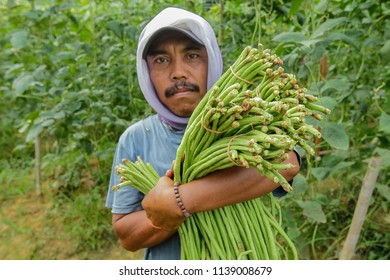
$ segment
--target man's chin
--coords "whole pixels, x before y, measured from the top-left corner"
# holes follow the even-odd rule
[[[171,111],[176,115],[180,117],[186,118],[191,116],[195,109],[198,104],[199,104],[200,100],[194,99],[184,99],[184,98],[180,100],[173,106],[171,106]]]
[[[189,118],[193,112],[195,108],[187,108],[189,109],[185,109],[178,111],[180,112],[174,112],[174,114],[180,117],[185,118]]]

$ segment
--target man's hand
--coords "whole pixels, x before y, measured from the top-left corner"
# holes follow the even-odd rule
[[[180,208],[177,203],[173,188],[173,183],[172,179],[167,176],[162,176],[155,187],[147,194],[142,202],[142,205],[145,211],[148,218],[153,226],[166,230],[171,231],[176,229],[184,222],[185,218]]]

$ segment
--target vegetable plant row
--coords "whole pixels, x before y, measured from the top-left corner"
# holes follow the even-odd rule
[[[258,48],[247,46],[236,60],[206,94],[195,110],[190,119],[177,153],[174,168],[174,181],[184,184],[215,171],[235,166],[241,166],[245,168],[256,168],[260,173],[281,186],[288,192],[292,190],[291,186],[278,171],[294,167],[290,164],[284,163],[295,146],[300,146],[310,155],[315,155],[311,143],[314,137],[321,137],[320,132],[305,122],[308,116],[321,120],[324,114],[330,114],[329,109],[319,105],[315,96],[308,94],[306,88],[300,86],[294,75],[286,73],[282,67],[283,61],[276,55],[259,44]],[[196,213],[182,224],[178,229],[181,240],[181,259],[298,259],[296,248],[282,227],[280,206],[271,193],[259,198],[209,211]],[[122,176],[121,183],[114,190],[127,185],[131,185],[145,194],[157,183],[159,176],[149,163],[144,163],[139,156],[135,162],[124,159],[123,164],[117,165],[117,173]]]

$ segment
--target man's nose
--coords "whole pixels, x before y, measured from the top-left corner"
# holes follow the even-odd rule
[[[188,74],[186,69],[186,65],[184,61],[180,60],[174,60],[172,64],[171,77],[172,80],[181,80],[186,79],[188,78]]]

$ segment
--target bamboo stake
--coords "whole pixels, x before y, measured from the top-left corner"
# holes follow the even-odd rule
[[[360,234],[367,212],[368,208],[379,172],[381,161],[380,157],[371,157],[369,164],[363,183],[359,196],[352,220],[351,225],[348,232],[347,237],[339,258],[341,260],[350,260],[354,256],[355,252],[356,245],[358,241]]]
[[[35,140],[35,168],[36,182],[36,186],[37,194],[40,195],[41,195],[41,155],[40,140],[40,136],[38,135]]]
[[[224,19],[224,9],[225,5],[224,0],[223,0],[221,1],[220,2],[220,29],[218,35],[218,43],[221,44],[223,39]]]

